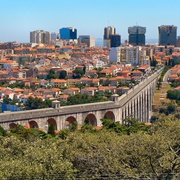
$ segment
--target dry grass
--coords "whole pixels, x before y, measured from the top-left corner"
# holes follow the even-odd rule
[[[154,95],[153,105],[157,106],[158,105],[162,105],[162,103],[168,103],[169,101],[170,100],[166,98],[167,94],[167,91],[171,89],[171,88],[170,84],[165,83],[164,82],[159,90],[157,88]]]

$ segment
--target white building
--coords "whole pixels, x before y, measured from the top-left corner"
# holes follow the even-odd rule
[[[120,59],[121,47],[113,47],[115,48],[111,48],[109,58],[110,56],[110,61],[113,62],[121,62]]]

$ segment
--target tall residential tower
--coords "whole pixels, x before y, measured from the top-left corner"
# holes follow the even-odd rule
[[[163,25],[158,27],[159,35],[159,45],[172,45],[176,46],[177,38],[177,26],[169,25]]]
[[[129,44],[136,46],[141,46],[145,45],[145,39],[146,27],[138,26],[132,26],[134,27],[130,27],[128,28],[129,38]]]
[[[116,29],[112,26],[108,26],[104,28],[104,34],[103,38],[104,42],[104,46],[110,47],[111,44],[110,39],[110,35],[112,35],[116,34]]]
[[[50,32],[41,30],[38,30],[30,32],[30,43],[39,43],[46,44],[50,44],[51,38]]]

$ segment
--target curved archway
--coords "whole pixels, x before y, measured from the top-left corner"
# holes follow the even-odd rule
[[[105,119],[109,119],[113,121],[115,121],[115,116],[113,112],[111,111],[107,111],[104,116]]]
[[[85,119],[85,123],[91,124],[93,126],[97,126],[97,120],[94,114],[88,114]]]
[[[49,118],[47,121],[47,127],[48,125],[47,130],[52,123],[53,125],[55,130],[57,130],[57,124],[54,118]]]
[[[72,116],[71,116],[66,119],[67,120],[65,121],[70,123],[68,124],[77,123],[76,119]]]
[[[77,120],[72,116],[71,116],[67,118],[65,122],[65,127],[74,129],[75,130],[76,129],[78,124],[77,125]]]
[[[38,125],[36,121],[29,121],[29,124],[30,128],[38,128]]]
[[[15,123],[10,123],[9,125],[9,129],[12,129],[17,127],[17,124]]]

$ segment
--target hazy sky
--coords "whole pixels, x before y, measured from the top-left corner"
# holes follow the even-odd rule
[[[0,42],[10,41],[29,42],[29,35],[30,31],[41,29],[52,32],[58,32],[61,27],[71,26],[77,28],[78,35],[84,35],[88,34],[97,38],[102,38],[103,34],[103,30],[105,26],[111,25],[115,27],[118,34],[120,34],[122,39],[127,39],[128,35],[127,28],[137,24],[146,27],[147,31],[146,36],[147,39],[158,39],[158,25],[176,25],[178,28],[177,35],[180,35],[180,0],[0,0]]]

